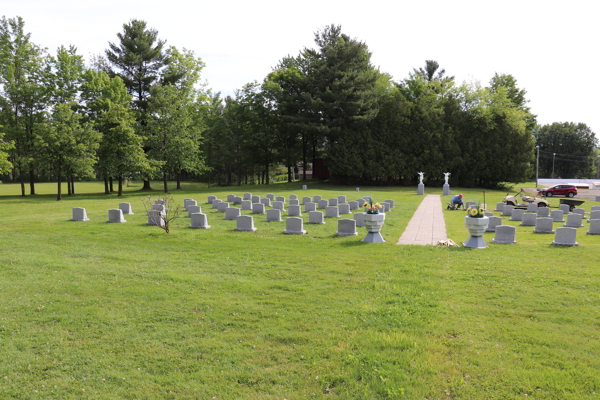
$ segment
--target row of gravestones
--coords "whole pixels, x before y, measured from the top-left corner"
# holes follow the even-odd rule
[[[128,222],[124,219],[124,215],[134,215],[130,203],[120,203],[118,209],[108,209],[108,222],[115,223],[121,223]],[[85,208],[77,207],[72,208],[72,221],[88,221],[87,213]]]
[[[561,205],[559,210],[555,210],[551,211],[551,217],[548,217],[549,211],[547,207],[539,207],[535,204],[529,204],[527,210],[521,209],[515,209],[512,205],[508,205],[504,203],[497,203],[494,211],[503,213],[501,215],[506,217],[511,216],[510,221],[521,221],[520,226],[535,226],[532,233],[552,234],[556,234],[555,240],[551,244],[566,246],[578,246],[576,239],[577,228],[585,227],[581,221],[586,219],[584,209],[576,208],[570,213],[570,206],[565,204]],[[516,227],[508,225],[502,225],[502,217],[489,216],[489,223],[486,232],[495,232],[497,237],[492,240],[493,243],[506,244],[512,244],[516,243]],[[589,226],[587,234],[595,235],[600,233],[600,206],[593,206],[590,215],[589,222]],[[568,217],[566,224],[562,227],[553,230],[553,223],[564,223],[564,214],[566,213]]]

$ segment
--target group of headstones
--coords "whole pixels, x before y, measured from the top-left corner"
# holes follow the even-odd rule
[[[108,210],[108,223],[123,223],[128,222],[124,219],[124,215],[134,215],[130,203],[120,203],[118,208]],[[74,207],[72,210],[72,221],[88,221],[87,213],[85,208],[78,207]]]
[[[486,213],[489,218],[489,224],[486,232],[495,232],[495,237],[491,242],[501,244],[516,244],[516,226],[502,225],[502,217],[510,217],[510,221],[520,221],[520,226],[530,226],[534,227],[532,232],[538,234],[555,234],[555,238],[552,242],[553,245],[568,246],[579,246],[576,240],[577,228],[584,227],[583,221],[588,220],[588,229],[587,234],[594,235],[600,234],[600,206],[593,206],[588,218],[583,208],[576,208],[571,211],[570,206],[566,204],[561,204],[558,210],[551,210],[547,207],[539,207],[535,204],[529,204],[527,210],[513,207],[504,203],[497,203],[495,211],[501,213],[499,218],[491,213]],[[558,227],[554,230],[553,223],[563,223],[563,227]]]
[[[296,194],[289,195],[287,201],[285,197],[268,194],[264,198],[245,192],[243,196],[237,196],[233,194],[229,194],[226,201],[218,199],[215,195],[208,196],[207,202],[212,208],[225,215],[225,219],[236,220],[236,231],[256,231],[252,215],[242,215],[240,211],[247,210],[254,214],[266,215],[265,222],[282,222],[282,213],[287,211],[286,225],[284,230],[284,234],[306,234],[302,212],[308,213],[308,224],[325,224],[325,218],[339,218],[343,215],[352,215],[354,210],[362,209],[366,200],[362,198],[352,201],[347,201],[347,197],[343,195],[325,200],[319,194],[312,197],[304,196],[301,201]],[[353,218],[343,218],[338,220],[336,235],[341,236],[352,236],[357,235],[356,227],[365,226],[362,213],[356,213]],[[392,199],[380,203],[382,207],[381,212],[388,212],[396,205]],[[300,208],[304,205],[304,211]]]

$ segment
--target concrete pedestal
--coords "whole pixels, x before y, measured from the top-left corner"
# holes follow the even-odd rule
[[[447,196],[451,194],[450,189],[450,188],[449,184],[444,184],[443,186],[443,190],[444,196]]]
[[[424,185],[423,183],[419,183],[418,186],[417,191],[417,195],[424,195]]]

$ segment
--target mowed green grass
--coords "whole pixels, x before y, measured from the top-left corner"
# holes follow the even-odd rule
[[[587,227],[578,229],[579,248],[550,247],[554,235],[533,235],[530,227],[517,227],[517,245],[492,245],[484,250],[427,246],[399,246],[395,244],[423,197],[416,195],[414,188],[363,188],[345,187],[309,182],[309,191],[301,191],[301,183],[218,188],[188,182],[172,194],[180,204],[186,197],[195,198],[208,216],[209,230],[187,229],[190,218],[175,219],[170,236],[147,224],[139,182],[128,188],[124,199],[102,194],[102,183],[77,183],[77,195],[54,201],[55,184],[37,184],[38,196],[20,198],[18,185],[0,185],[0,350],[0,398],[32,399],[63,398],[250,399],[517,399],[597,399],[600,394],[600,237],[584,235]],[[336,220],[326,219],[326,225],[305,225],[307,236],[284,236],[284,223],[267,223],[255,215],[256,233],[234,231],[235,224],[205,204],[208,196],[242,193],[333,197],[345,193],[351,200],[370,193],[378,200],[395,199],[398,206],[385,216],[385,244],[362,244],[363,227],[357,237],[335,238]],[[462,211],[444,211],[449,237],[461,244],[467,237]],[[125,224],[107,224],[107,210],[122,201],[131,202],[134,212]],[[70,222],[72,207],[86,207],[90,222]],[[505,192],[485,192],[489,205],[501,200]],[[467,200],[484,200],[480,191],[463,189]],[[427,188],[427,193],[440,193],[442,188]],[[593,202],[583,205],[589,212]]]

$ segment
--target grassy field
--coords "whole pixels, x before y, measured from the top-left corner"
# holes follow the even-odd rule
[[[301,183],[207,189],[203,184],[186,183],[173,194],[180,204],[187,197],[196,199],[208,216],[209,230],[187,229],[189,218],[176,219],[170,235],[147,225],[139,182],[128,188],[124,199],[102,194],[102,183],[77,183],[77,194],[55,202],[55,184],[37,184],[38,195],[20,198],[18,185],[0,185],[0,306],[0,399],[18,399],[304,399],[598,399],[600,395],[600,237],[584,235],[587,227],[578,229],[579,248],[551,247],[552,235],[533,235],[530,228],[517,226],[517,245],[492,245],[484,250],[427,246],[399,246],[395,244],[422,199],[413,188],[350,188],[310,182],[308,191],[300,191]],[[357,237],[335,238],[336,222],[328,218],[325,225],[305,225],[307,236],[284,236],[284,223],[268,223],[255,216],[256,233],[234,231],[235,224],[205,204],[207,196],[243,193],[333,197],[344,193],[351,199],[370,193],[378,200],[395,199],[398,206],[385,216],[384,244],[362,244],[363,227]],[[462,211],[444,211],[449,237],[461,244],[467,237]],[[107,210],[122,201],[131,202],[134,213],[125,224],[107,224]],[[70,222],[72,207],[86,207],[90,222]],[[461,189],[467,200],[484,200],[480,191]],[[489,205],[501,200],[505,192],[485,192]],[[440,193],[442,188],[427,188],[426,193]],[[595,203],[585,202],[587,212]]]

